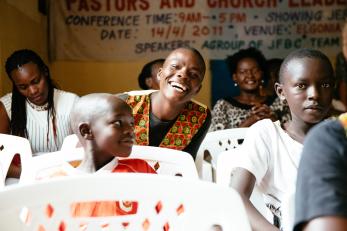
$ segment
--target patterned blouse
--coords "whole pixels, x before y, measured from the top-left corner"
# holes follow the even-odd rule
[[[251,115],[251,108],[254,106],[240,103],[231,97],[227,98],[218,100],[213,109],[212,114],[212,122],[209,131],[213,131],[239,127],[242,122]],[[269,106],[271,110],[275,113],[281,122],[289,121],[290,115],[289,106],[283,104],[278,97],[269,97],[264,103]]]

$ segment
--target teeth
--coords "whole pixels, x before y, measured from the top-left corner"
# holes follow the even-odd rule
[[[175,82],[171,82],[170,85],[181,92],[187,91],[187,88],[183,85],[179,83]]]

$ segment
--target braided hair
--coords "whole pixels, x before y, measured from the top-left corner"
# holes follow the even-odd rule
[[[15,85],[11,76],[12,71],[20,68],[24,65],[28,63],[33,63],[37,65],[39,70],[44,76],[47,83],[48,89],[48,96],[47,100],[48,104],[47,123],[48,123],[47,136],[47,144],[48,142],[49,126],[50,118],[52,118],[53,130],[54,137],[56,137],[56,126],[55,122],[56,118],[56,114],[54,106],[53,97],[55,85],[50,76],[49,70],[47,66],[38,54],[31,50],[25,49],[15,51],[6,61],[5,66],[6,73],[12,82],[12,93],[11,114],[10,128],[11,134],[27,138],[29,138],[26,126],[27,121],[26,106],[26,97],[20,93]]]

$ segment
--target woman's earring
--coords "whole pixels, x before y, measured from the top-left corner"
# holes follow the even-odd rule
[[[237,82],[235,82],[234,85],[236,88],[238,86]]]
[[[264,80],[262,78],[261,83],[263,86],[264,84]]]

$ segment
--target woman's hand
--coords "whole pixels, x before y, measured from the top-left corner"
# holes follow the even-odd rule
[[[276,115],[270,108],[270,107],[265,104],[258,104],[254,106],[253,106],[251,110],[251,115],[242,122],[239,126],[240,127],[248,127],[252,125],[258,121],[267,118],[273,120],[271,121],[275,121],[278,119]]]
[[[252,115],[250,116],[254,117],[253,116],[258,120],[266,119],[267,118],[273,120],[271,121],[276,121],[278,119],[276,115],[270,108],[270,107],[265,104],[259,104],[252,107]]]

